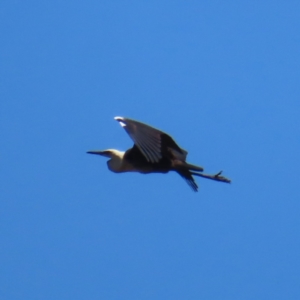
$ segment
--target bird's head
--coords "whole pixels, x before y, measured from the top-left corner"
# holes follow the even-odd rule
[[[100,155],[106,157],[112,158],[117,157],[123,157],[123,152],[113,149],[108,149],[104,150],[95,150],[87,151],[88,154],[93,154]]]
[[[99,150],[87,151],[88,154],[95,154],[110,158],[107,162],[108,167],[111,171],[116,172],[120,172],[121,170],[122,163],[124,154],[125,152],[120,151],[113,149],[108,149],[106,150]]]

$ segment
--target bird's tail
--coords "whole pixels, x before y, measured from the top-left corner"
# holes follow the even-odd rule
[[[197,166],[184,162],[184,167],[190,170],[202,172],[204,169],[201,167]]]
[[[201,172],[204,170],[202,167],[190,164],[184,161],[180,160],[174,160],[173,163],[173,168],[176,170],[181,169],[185,170],[189,170],[190,172],[190,170],[194,171]]]

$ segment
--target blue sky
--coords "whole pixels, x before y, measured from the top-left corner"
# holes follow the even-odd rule
[[[0,5],[1,44],[0,49],[1,200],[0,205],[0,299],[300,299],[299,185],[300,114],[300,5],[298,1],[163,1],[89,1],[2,1]],[[113,117],[118,115],[140,120],[171,134],[181,147],[189,151],[188,161],[203,166],[208,174],[223,170],[233,183],[229,185],[197,178],[200,189],[195,194],[177,174],[160,175],[114,174],[107,170],[105,158],[86,155],[86,150],[113,148],[126,151],[133,143]]]

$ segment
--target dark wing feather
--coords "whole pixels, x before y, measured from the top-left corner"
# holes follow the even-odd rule
[[[167,134],[161,131],[143,123],[133,120],[127,118],[119,117],[114,118],[121,123],[119,124],[124,128],[141,152],[144,155],[148,162],[155,163],[159,162],[163,156],[165,154],[169,151],[178,159],[185,161],[187,154],[187,152],[179,147],[173,139]]]

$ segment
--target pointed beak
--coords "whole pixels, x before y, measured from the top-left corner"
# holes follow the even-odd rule
[[[94,154],[103,156],[107,156],[105,155],[106,153],[106,151],[97,150],[93,150],[91,151],[87,151],[86,153],[90,154]]]

